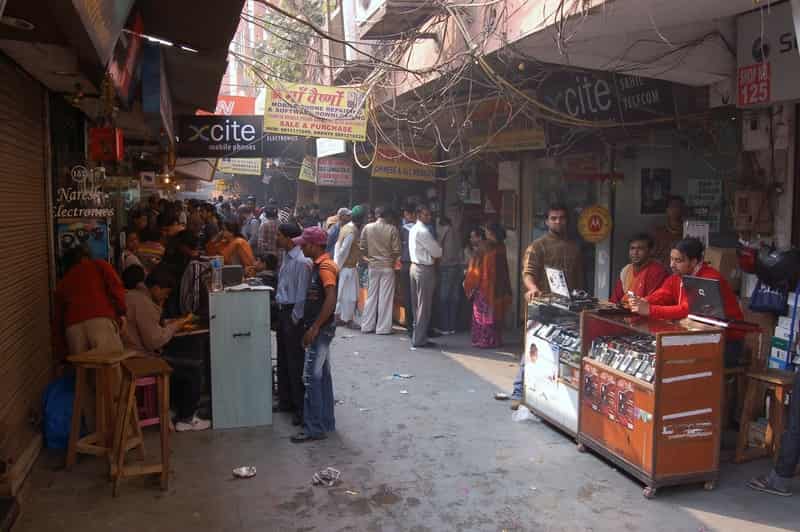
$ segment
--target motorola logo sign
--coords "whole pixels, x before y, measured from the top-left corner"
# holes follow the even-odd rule
[[[770,47],[769,42],[761,37],[757,37],[753,42],[751,51],[753,59],[758,63],[764,62],[768,59],[770,52]]]

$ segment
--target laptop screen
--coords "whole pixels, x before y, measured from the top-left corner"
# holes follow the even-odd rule
[[[545,270],[549,286],[552,293],[566,298],[570,298],[570,292],[567,283],[565,273],[561,270],[546,267]]]
[[[704,278],[691,276],[683,276],[683,286],[688,299],[689,311],[690,314],[720,319],[726,319],[720,288],[720,284],[718,280]]]

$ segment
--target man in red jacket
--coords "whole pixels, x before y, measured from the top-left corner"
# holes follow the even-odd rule
[[[628,294],[632,292],[637,297],[647,297],[662,285],[665,280],[669,275],[667,268],[660,262],[651,257],[655,244],[652,237],[645,233],[640,233],[633,236],[629,242],[629,253],[630,263],[623,268],[615,285],[610,301],[614,303],[622,303],[627,304],[629,298]]]
[[[119,277],[110,264],[105,261],[91,259],[86,249],[79,247],[66,251],[63,260],[65,273],[55,289],[55,321],[53,329],[57,351],[63,354],[65,350],[70,354],[77,354],[92,350],[107,352],[121,352],[123,347],[119,332],[126,314],[125,293],[124,287]]]
[[[677,320],[686,318],[689,313],[688,299],[683,284],[683,276],[695,276],[719,281],[725,316],[729,320],[743,320],[743,315],[738,300],[727,282],[718,271],[703,262],[704,245],[697,238],[686,238],[676,243],[670,253],[670,264],[673,275],[667,278],[660,288],[645,298],[631,298],[630,303],[633,312],[656,319]],[[736,365],[743,349],[744,332],[732,329],[727,332],[725,355],[726,367]]]

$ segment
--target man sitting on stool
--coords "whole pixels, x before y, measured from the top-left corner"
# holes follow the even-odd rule
[[[627,304],[629,298],[628,293],[632,293],[637,297],[644,298],[660,287],[669,274],[665,266],[657,260],[653,259],[651,255],[654,248],[654,239],[646,233],[640,233],[632,237],[629,242],[629,253],[630,263],[623,268],[617,281],[610,302]]]

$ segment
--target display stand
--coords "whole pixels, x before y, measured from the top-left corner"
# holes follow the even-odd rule
[[[582,319],[581,397],[578,434],[579,450],[591,449],[644,483],[644,496],[651,499],[662,486],[705,482],[705,489],[713,489],[718,476],[720,440],[720,416],[723,388],[723,349],[724,335],[721,329],[689,321],[669,322],[637,317],[604,316],[594,312],[583,312]],[[633,346],[652,346],[652,351],[637,359],[637,351]]]
[[[580,314],[554,305],[544,300],[529,304],[526,323],[525,346],[524,403],[531,411],[544,420],[575,439],[578,429],[578,418],[581,346],[579,329],[580,323]]]

